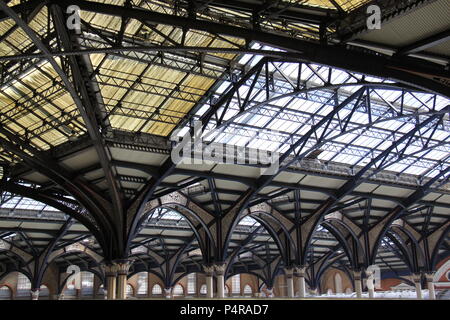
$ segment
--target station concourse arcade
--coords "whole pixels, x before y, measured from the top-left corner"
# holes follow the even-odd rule
[[[332,299],[450,299],[450,2],[446,0],[65,0],[0,0],[0,300],[240,298]]]

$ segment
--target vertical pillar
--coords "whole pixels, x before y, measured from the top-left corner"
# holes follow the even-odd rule
[[[117,271],[117,267],[114,263],[109,265],[105,265],[104,267],[105,271],[106,283],[106,297],[108,300],[112,300],[116,299],[116,283]]]
[[[421,274],[420,273],[418,274],[413,274],[412,276],[415,286],[416,293],[417,297],[417,299],[423,299],[422,294],[421,278]]]
[[[34,289],[32,289],[30,290],[31,294],[31,300],[38,300],[39,298],[39,294],[40,290],[39,288],[37,289],[32,290]]]
[[[319,295],[319,290],[316,286],[316,288],[310,288],[310,293],[312,296],[316,296]]]
[[[289,267],[288,267],[283,271],[285,271],[285,275],[287,287],[287,297],[290,298],[294,298],[294,288],[293,273],[294,269]]]
[[[128,261],[124,260],[124,261],[117,262],[117,299],[126,299],[127,278],[128,272],[131,265],[130,261]]]
[[[173,298],[172,294],[173,292],[172,287],[165,287],[164,290],[164,295],[166,299],[170,299]]]
[[[225,283],[224,276],[226,268],[226,265],[224,264],[219,264],[214,266],[217,278],[217,298],[221,299],[225,298]]]
[[[368,287],[369,298],[372,299],[374,298],[374,288],[372,287]]]
[[[374,277],[374,273],[371,269],[367,269],[366,272],[366,284],[368,292],[369,298],[370,299],[374,299],[375,285],[374,281],[375,281]]]
[[[298,283],[299,291],[299,297],[301,298],[305,298],[306,296],[306,289],[305,280],[306,268],[302,267],[301,267],[295,269]]]
[[[266,288],[266,294],[268,298],[272,298],[274,297],[273,288]]]
[[[356,297],[360,299],[361,297],[362,299],[362,286],[361,271],[354,271],[354,284],[356,293]]]
[[[207,291],[207,298],[213,298],[213,289],[214,291],[213,283],[214,267],[212,266],[204,266],[204,270],[205,274]]]
[[[433,280],[434,274],[432,273],[427,273],[429,274],[425,274],[425,276],[427,283],[429,294],[429,299],[432,300],[436,300],[436,296],[435,291]]]

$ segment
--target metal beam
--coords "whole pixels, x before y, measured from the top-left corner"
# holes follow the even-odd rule
[[[170,15],[148,10],[131,8],[95,2],[85,1],[62,0],[57,2],[67,5],[77,4],[82,10],[120,17],[126,17],[149,23],[159,23],[173,26],[242,38],[248,41],[255,41],[297,53],[302,60],[327,65],[331,65],[356,72],[384,78],[391,78],[444,95],[449,96],[449,86],[441,82],[449,77],[447,72],[442,68],[429,63],[422,62],[418,64],[414,59],[406,58],[399,59],[378,55],[369,54],[359,51],[336,46],[324,46],[312,42],[270,33],[242,28],[214,22],[207,20],[193,19],[180,16]]]
[[[450,40],[450,29],[446,30],[434,35],[418,41],[411,44],[398,49],[396,55],[401,56],[419,52],[424,51],[428,49],[439,45],[449,40]]]

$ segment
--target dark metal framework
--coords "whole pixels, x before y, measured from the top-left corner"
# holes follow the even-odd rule
[[[376,263],[401,278],[407,273],[433,272],[439,260],[448,255],[449,205],[449,67],[434,63],[426,50],[448,40],[448,30],[400,48],[391,56],[349,45],[364,28],[364,5],[346,8],[334,0],[329,8],[315,8],[289,2],[243,1],[126,1],[124,6],[88,1],[28,1],[12,6],[0,1],[0,43],[11,50],[0,58],[0,85],[2,89],[0,112],[1,213],[18,196],[43,203],[59,211],[61,217],[57,223],[41,212],[34,218],[46,224],[42,230],[0,227],[0,236],[6,248],[16,247],[16,257],[5,249],[0,262],[2,273],[20,269],[32,279],[33,288],[39,288],[51,254],[93,236],[96,241],[84,245],[95,257],[80,257],[86,270],[93,270],[102,277],[101,264],[126,259],[133,259],[132,274],[142,271],[154,272],[170,288],[185,274],[203,271],[203,265],[226,263],[226,276],[244,272],[255,274],[270,288],[283,268],[308,267],[308,286],[316,289],[324,272],[332,265],[350,274]],[[268,167],[261,162],[236,163],[227,168],[220,164],[197,166],[172,163],[173,135],[194,131],[195,121],[200,121],[207,147],[224,143],[248,156],[255,147],[279,154],[279,168],[271,175],[260,174]],[[427,5],[427,1],[378,1],[387,20],[396,18],[400,12]],[[82,10],[80,33],[68,28],[66,7],[74,4]],[[80,223],[87,229],[69,236],[72,224]],[[47,233],[51,238],[32,239],[26,233]],[[22,221],[10,208],[7,219]],[[108,17],[120,22],[116,25],[101,22]],[[21,31],[24,44],[13,42]],[[62,257],[58,262],[62,271],[67,264]],[[34,120],[26,125],[25,116]],[[153,71],[164,70],[166,75]]]

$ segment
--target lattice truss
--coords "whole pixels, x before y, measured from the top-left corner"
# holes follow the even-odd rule
[[[240,6],[223,1],[76,1],[81,8],[80,33],[67,29],[65,7],[70,2],[9,1],[0,16],[0,178],[2,182],[1,219],[9,223],[0,229],[5,246],[13,245],[34,257],[49,249],[61,249],[79,242],[96,254],[110,258],[116,252],[106,246],[106,235],[114,237],[114,224],[130,231],[123,250],[135,260],[133,273],[153,267],[169,282],[188,272],[202,271],[202,264],[218,257],[208,256],[188,220],[175,210],[160,208],[145,213],[147,202],[180,191],[212,216],[219,217],[239,207],[241,194],[248,196],[238,214],[222,257],[230,262],[229,274],[250,271],[259,272],[267,282],[291,263],[308,265],[311,286],[330,265],[349,271],[372,261],[401,276],[418,268],[412,259],[413,245],[405,230],[427,237],[448,226],[449,114],[449,99],[434,87],[380,77],[311,62],[307,50],[298,52],[275,43],[269,45],[248,37],[246,33],[230,35],[226,27],[245,28],[314,43],[330,41],[341,26],[335,18],[339,15],[356,12],[368,1],[317,1],[266,2],[256,12],[241,1]],[[267,151],[279,155],[280,167],[274,175],[249,177],[173,165],[169,157],[171,136],[180,137],[192,130],[198,121],[204,130],[202,138],[210,145],[217,144]],[[241,214],[242,210],[265,203],[295,226],[311,224],[308,242],[295,249],[302,251],[302,258],[280,245],[283,232],[292,237],[292,230],[270,229],[266,220],[259,216]],[[387,230],[375,251],[372,242],[368,251],[351,246],[354,239],[362,242],[366,230],[383,224]],[[300,174],[341,179],[344,183],[331,186],[284,181],[287,174]],[[85,146],[95,146],[95,164],[79,167],[64,159]],[[361,192],[366,183],[404,188],[402,196]],[[86,264],[86,269],[97,267],[99,262],[84,250],[80,258],[58,258],[62,269],[73,260]],[[444,233],[433,259],[449,254],[448,236]],[[196,28],[195,20],[225,25],[224,30]],[[3,270],[28,266],[13,264],[10,252],[0,262]],[[143,152],[159,159],[150,164],[138,160]],[[177,18],[195,18],[192,26],[180,27]],[[166,275],[162,262],[169,263],[175,257],[178,264],[169,266],[174,271]],[[43,226],[33,229],[20,223],[37,219]],[[121,158],[116,155],[118,149],[136,153]],[[264,165],[245,163],[244,167],[259,168]],[[302,13],[305,8],[316,13],[312,17]],[[390,217],[405,225],[393,227]],[[148,21],[141,16],[150,12],[154,20]],[[118,9],[131,10],[128,16],[119,14]],[[324,16],[333,17],[323,27]],[[431,191],[438,196],[424,199]],[[94,193],[95,206],[88,201]],[[72,218],[80,222],[66,224]],[[339,214],[338,219],[325,214]],[[174,18],[163,21],[162,15]],[[223,180],[235,185],[225,186]]]

